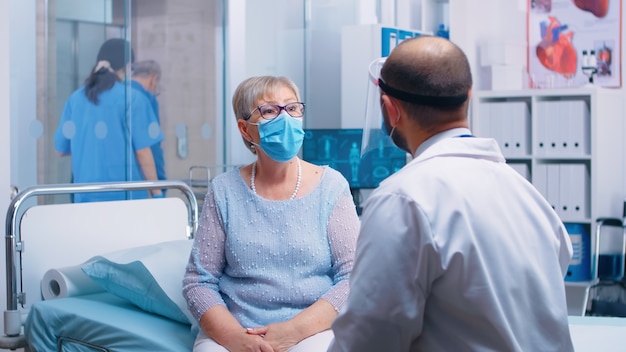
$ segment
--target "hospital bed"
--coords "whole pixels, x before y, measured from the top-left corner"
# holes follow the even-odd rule
[[[0,336],[0,349],[23,349],[27,351],[74,351],[97,352],[122,351],[191,351],[197,328],[184,318],[176,319],[143,309],[130,301],[106,290],[81,295],[42,300],[40,281],[49,269],[81,264],[104,253],[119,253],[138,248],[152,248],[171,243],[188,245],[197,227],[198,209],[194,192],[187,182],[166,181],[76,185],[74,184],[38,186],[21,191],[12,201],[7,212],[6,227],[6,273],[7,305],[4,315],[4,336]],[[569,322],[576,351],[623,351],[622,338],[626,332],[626,319],[618,318],[571,316]],[[168,191],[168,198],[72,204],[38,205],[33,200],[40,196],[83,192],[136,190],[163,188],[179,190],[181,197],[173,191]],[[174,271],[173,281],[181,283],[183,273],[181,268]],[[179,266],[187,260],[188,252],[184,251],[176,260]],[[165,251],[165,264],[172,263],[171,252]]]
[[[0,349],[23,349],[29,351],[190,351],[197,331],[185,306],[181,290],[185,266],[198,220],[198,205],[193,191],[187,183],[180,181],[44,185],[26,189],[16,195],[8,208],[6,222],[6,279],[7,305],[4,314],[4,336],[0,336]],[[147,190],[152,189],[169,189],[167,198],[84,203],[37,205],[40,196],[89,192]],[[85,277],[93,280],[90,290],[81,290],[78,286],[86,282],[82,276],[76,284],[59,287],[58,283],[68,281],[70,271],[80,267],[83,272],[86,264],[91,271]],[[43,277],[54,271],[69,274],[56,281],[44,282]],[[70,288],[79,293],[69,294]]]

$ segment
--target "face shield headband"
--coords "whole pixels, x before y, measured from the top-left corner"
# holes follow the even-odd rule
[[[459,106],[466,101],[468,97],[467,93],[455,96],[428,96],[411,93],[396,89],[386,84],[382,79],[378,78],[377,83],[381,90],[388,95],[406,102],[419,104],[439,108],[453,108]]]

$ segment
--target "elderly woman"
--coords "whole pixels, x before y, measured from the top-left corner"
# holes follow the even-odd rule
[[[304,103],[300,102],[297,86],[285,77],[262,76],[249,78],[241,83],[235,91],[232,102],[238,128],[246,146],[258,157],[254,163],[214,177],[205,199],[199,229],[195,238],[185,276],[183,292],[191,311],[199,321],[200,330],[193,351],[326,351],[333,336],[329,327],[347,298],[357,235],[359,230],[359,221],[347,182],[338,171],[301,161],[297,156],[303,140]]]

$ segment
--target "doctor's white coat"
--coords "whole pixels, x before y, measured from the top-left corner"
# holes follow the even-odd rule
[[[505,162],[496,141],[482,138],[452,138],[470,131],[465,129],[456,129],[439,134],[420,146],[413,160],[401,170],[384,181],[370,196],[365,203],[354,269],[351,276],[351,290],[347,305],[333,324],[335,340],[329,351],[573,351],[568,325],[564,278],[573,251],[569,237],[559,217],[539,192]]]

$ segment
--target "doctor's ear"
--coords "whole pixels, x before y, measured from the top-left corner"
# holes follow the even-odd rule
[[[385,109],[389,118],[389,121],[393,128],[399,122],[400,116],[400,112],[398,107],[396,104],[388,95],[385,94],[381,96],[382,105],[381,103],[381,109]]]

